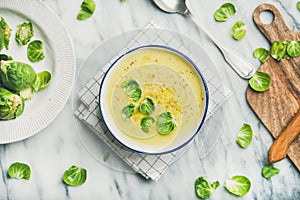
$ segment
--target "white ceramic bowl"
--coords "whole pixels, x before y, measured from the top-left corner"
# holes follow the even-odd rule
[[[176,50],[166,46],[154,45],[143,46],[133,49],[122,55],[112,64],[104,76],[100,87],[99,100],[100,113],[103,119],[105,125],[113,137],[124,146],[136,152],[148,154],[162,154],[171,152],[180,149],[191,141],[197,134],[204,123],[208,107],[209,96],[207,84],[202,74],[192,60],[182,53]],[[147,138],[137,137],[130,135],[128,131],[125,133],[121,126],[120,120],[115,113],[116,107],[124,107],[124,105],[113,104],[113,99],[117,93],[123,92],[117,89],[126,75],[126,73],[136,69],[143,70],[143,75],[135,77],[138,81],[147,81],[147,77],[158,77],[159,84],[170,87],[178,97],[181,107],[182,105],[180,114],[181,118],[180,124],[176,128],[176,132],[173,136],[157,134],[155,136]],[[171,70],[169,74],[165,75],[160,71],[166,69]],[[152,68],[158,69],[158,72],[153,72]],[[152,78],[149,82],[153,82]]]

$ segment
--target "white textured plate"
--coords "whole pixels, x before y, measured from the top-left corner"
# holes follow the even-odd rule
[[[23,114],[19,117],[13,120],[4,121],[0,121],[0,144],[9,143],[22,140],[34,135],[51,123],[62,109],[67,101],[71,92],[75,75],[75,58],[72,43],[68,33],[58,16],[46,5],[42,1],[36,0],[0,0],[0,17],[4,18],[12,30],[9,50],[2,49],[1,53],[7,54],[12,56],[14,60],[24,62],[31,65],[37,73],[44,70],[52,72],[52,79],[49,87],[35,94],[32,99],[25,102],[25,109]],[[37,63],[31,63],[26,56],[27,46],[19,46],[15,40],[15,34],[17,29],[17,25],[26,21],[32,21],[34,29],[34,36],[31,41],[38,39],[44,42],[45,59]]]

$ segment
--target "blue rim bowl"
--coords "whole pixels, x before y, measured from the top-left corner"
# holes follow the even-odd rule
[[[110,66],[104,75],[100,85],[99,96],[99,102],[100,114],[105,125],[109,133],[122,145],[131,150],[135,152],[146,154],[164,154],[172,152],[180,149],[186,145],[197,135],[204,123],[207,114],[209,99],[209,93],[206,81],[199,69],[193,61],[187,56],[181,52],[168,46],[158,45],[146,45],[144,46],[140,46],[136,48],[130,50],[118,57]],[[196,128],[194,132],[190,133],[188,137],[182,140],[177,141],[175,145],[170,144],[162,148],[157,149],[154,147],[148,148],[144,145],[136,144],[136,140],[127,135],[120,130],[112,118],[112,115],[106,100],[104,100],[106,95],[109,89],[107,85],[108,79],[113,75],[113,70],[122,59],[139,51],[145,49],[156,49],[168,51],[175,54],[179,56],[188,62],[195,70],[198,74],[201,80],[199,83],[202,87],[204,91],[201,91],[206,94],[203,100],[204,105],[202,109],[202,117]]]

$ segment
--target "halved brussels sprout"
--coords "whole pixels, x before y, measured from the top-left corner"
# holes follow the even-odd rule
[[[11,93],[9,90],[0,87],[0,119],[2,120],[6,120],[13,119],[19,116],[23,113],[25,104],[25,100],[23,98],[16,94]]]
[[[31,22],[25,22],[23,23],[18,25],[18,28],[16,33],[15,38],[18,44],[22,46],[27,44],[33,36],[34,32],[33,27]]]
[[[36,74],[33,68],[29,65],[25,63],[14,61],[1,61],[0,64],[0,78],[2,82],[2,83],[6,88],[10,90],[18,93],[22,90],[30,87],[35,83],[37,75]]]

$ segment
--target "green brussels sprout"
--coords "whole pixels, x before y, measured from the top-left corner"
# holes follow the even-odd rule
[[[7,51],[9,49],[9,45],[11,34],[11,30],[10,28],[4,19],[4,18],[1,17],[0,22],[0,33],[1,31],[0,36],[1,34],[0,39],[0,52],[4,46]]]
[[[23,113],[25,104],[25,100],[23,98],[16,94],[11,93],[9,90],[0,87],[0,119],[2,120],[6,120],[13,119],[19,116]]]
[[[0,78],[2,82],[3,85],[8,89],[17,93],[18,93],[22,90],[31,87],[35,83],[37,75],[36,74],[33,68],[29,65],[25,63],[14,61],[1,61],[0,66]]]
[[[16,32],[15,38],[18,44],[22,46],[27,44],[33,36],[34,33],[32,23],[30,22],[25,22],[23,23],[18,25],[18,28]]]

